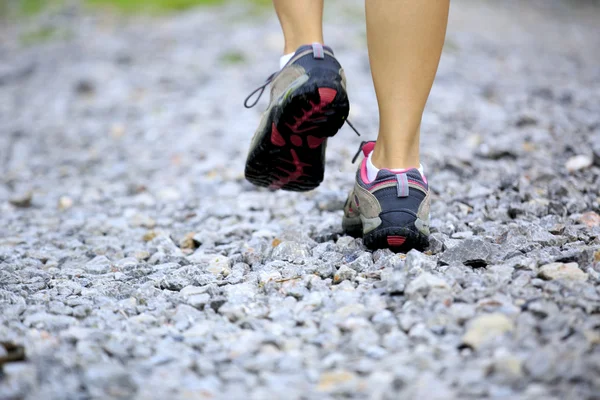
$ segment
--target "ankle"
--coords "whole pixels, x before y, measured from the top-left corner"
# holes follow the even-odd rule
[[[372,153],[367,156],[366,163],[366,168],[367,178],[369,182],[374,181],[377,177],[381,169],[375,166],[372,161],[373,153]],[[420,164],[416,167],[396,169],[398,168],[384,168],[394,173],[401,173],[405,172],[409,169],[414,168],[418,170],[421,176],[425,179],[424,171],[424,167]]]
[[[420,124],[412,123],[406,123],[399,126],[381,123],[378,136],[372,157],[373,165],[378,168],[395,169],[419,168],[420,162]]]
[[[308,36],[300,40],[295,40],[285,41],[284,51],[284,55],[290,54],[295,52],[298,48],[304,45],[309,45],[313,43],[319,43],[324,45],[323,37],[317,37]]]
[[[420,159],[418,151],[410,152],[394,152],[378,151],[378,145],[377,143],[373,152],[371,160],[374,166],[379,169],[387,169],[400,170],[420,167]]]

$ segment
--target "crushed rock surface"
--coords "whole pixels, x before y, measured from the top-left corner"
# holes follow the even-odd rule
[[[362,5],[356,1],[327,2],[325,36],[347,72],[352,121],[365,133],[360,139],[345,127],[329,143],[326,178],[320,189],[304,194],[257,190],[242,178],[246,151],[266,100],[249,112],[242,108],[243,99],[277,67],[282,41],[275,15],[256,13],[240,5],[202,9],[175,16],[155,18],[96,15],[74,8],[0,26],[0,339],[24,347],[26,360],[4,364],[0,373],[0,399],[154,399],[221,398],[225,399],[430,398],[593,399],[600,393],[600,70],[599,9],[556,2],[453,2],[445,50],[423,123],[423,160],[433,192],[431,247],[423,253],[368,252],[360,241],[341,234],[341,209],[357,168],[349,162],[361,139],[375,138],[377,111],[368,65]],[[38,26],[54,27],[62,34],[42,43],[22,43],[23,35]],[[9,354],[0,345],[0,359]]]

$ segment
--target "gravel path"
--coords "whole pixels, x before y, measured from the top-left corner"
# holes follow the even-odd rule
[[[600,13],[594,8],[566,6],[554,1],[454,2],[445,52],[423,125],[423,155],[433,191],[431,249],[397,256],[387,251],[367,252],[360,241],[341,235],[341,209],[356,167],[349,162],[361,139],[372,139],[377,127],[376,103],[370,82],[360,1],[329,1],[327,39],[336,50],[348,76],[352,119],[366,137],[358,138],[346,127],[329,144],[327,179],[318,190],[306,194],[260,191],[242,179],[246,150],[261,110],[243,110],[242,99],[277,67],[281,38],[275,17],[238,6],[209,9],[161,19],[92,16],[73,9],[21,23],[0,24],[0,340],[25,348],[25,362],[6,362],[0,375],[0,399],[244,399],[409,398],[600,399],[600,52]],[[34,44],[31,33],[42,22],[52,33],[50,40]],[[0,347],[0,361],[16,354]]]

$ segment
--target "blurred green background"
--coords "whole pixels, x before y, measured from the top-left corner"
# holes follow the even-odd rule
[[[0,29],[3,25],[17,27],[20,45],[30,46],[45,42],[70,38],[72,34],[68,27],[63,27],[58,19],[49,17],[68,14],[72,12],[86,14],[111,14],[122,16],[142,15],[147,16],[160,16],[182,12],[198,7],[212,7],[224,4],[244,5],[248,16],[254,16],[268,12],[272,17],[272,0],[0,0]],[[592,5],[600,6],[600,0],[502,0],[503,5],[510,6],[518,6],[522,3],[526,2],[540,8],[553,8],[553,5],[561,5],[562,12]],[[233,56],[226,60],[231,63],[241,62]],[[495,2],[499,0],[476,0],[483,2]],[[361,0],[355,0],[354,3],[361,4]],[[292,1],[305,1],[303,0],[288,0]]]
[[[92,9],[101,9],[114,11],[127,14],[141,14],[158,15],[187,10],[199,6],[212,6],[235,1],[247,3],[251,3],[256,6],[269,6],[273,0],[0,0],[0,18],[10,17],[11,18],[32,16],[44,11],[55,9],[71,4],[82,5],[87,8]],[[556,2],[566,2],[574,5],[589,4],[600,5],[600,0],[517,0],[522,1],[549,3]],[[304,1],[302,0],[289,0],[292,1]]]
[[[70,3],[82,4],[87,7],[94,9],[106,9],[129,14],[137,13],[152,14],[161,14],[182,11],[199,6],[211,6],[230,2],[230,0],[81,0],[77,1],[69,0],[0,0],[0,16],[14,18],[31,16],[47,10],[64,6]],[[258,6],[266,6],[271,4],[272,0],[245,0],[245,2],[250,2]]]

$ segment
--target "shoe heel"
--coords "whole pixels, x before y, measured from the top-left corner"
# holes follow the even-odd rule
[[[339,74],[329,70],[312,71],[309,79],[284,95],[282,101],[271,110],[270,121],[263,132],[261,142],[256,147],[259,151],[249,155],[245,173],[248,180],[257,185],[275,189],[298,191],[307,191],[318,187],[324,177],[326,140],[335,135],[344,123],[349,112],[348,98]]]
[[[364,235],[363,240],[366,246],[371,249],[388,248],[395,253],[405,252],[413,248],[421,251],[427,248],[429,244],[428,237],[419,232],[414,226],[403,227],[387,228],[368,233]]]
[[[407,237],[403,236],[394,235],[390,235],[388,236],[387,237],[387,244],[391,247],[389,248],[401,247],[405,242]]]

